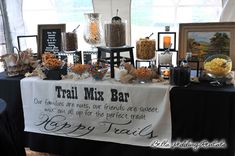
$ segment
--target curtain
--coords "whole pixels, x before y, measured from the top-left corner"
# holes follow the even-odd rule
[[[13,51],[12,50],[13,48],[12,43],[12,39],[10,33],[9,21],[8,19],[6,6],[6,2],[7,1],[3,0],[0,3],[1,14],[2,16],[2,22],[4,23],[2,23],[4,35],[4,37],[3,35],[4,39],[1,40],[4,40],[5,38],[6,47],[6,49],[5,50],[0,52],[0,55],[2,55],[6,53],[7,52]]]
[[[10,30],[9,29],[12,41],[12,44],[13,46],[8,52],[12,52],[14,51],[13,47],[19,47],[18,46],[17,41],[17,36],[21,35],[25,35],[25,31],[24,22],[22,14],[22,6],[23,0],[3,0],[5,1],[7,14]]]
[[[94,12],[99,13],[102,15],[102,22],[109,21],[111,22],[111,18],[114,16],[116,16],[117,10],[118,8],[118,16],[120,16],[124,22],[126,19],[127,23],[127,27],[126,31],[127,31],[126,35],[127,39],[127,45],[131,45],[131,0],[93,0],[93,4]]]
[[[220,18],[220,21],[223,22],[235,21],[235,1],[233,0],[224,0],[223,3],[223,7]]]

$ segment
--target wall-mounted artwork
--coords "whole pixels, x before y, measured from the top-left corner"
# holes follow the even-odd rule
[[[208,57],[215,54],[224,54],[230,56],[232,59],[234,63],[235,61],[235,22],[220,22],[218,23],[194,23],[180,24],[179,45],[179,58],[180,60],[185,58],[187,53],[191,53],[191,59],[199,61],[201,65],[205,60]],[[235,69],[235,65],[233,65],[233,69]]]

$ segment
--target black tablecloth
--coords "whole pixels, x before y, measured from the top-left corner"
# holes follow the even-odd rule
[[[11,128],[9,123],[7,111],[6,112],[7,105],[5,101],[1,99],[0,100],[0,153],[4,153],[4,156],[17,156],[17,149],[15,144],[14,143],[14,138],[12,137]]]
[[[173,139],[175,140],[179,138],[187,139],[191,139],[195,141],[205,140],[212,141],[216,139],[220,140],[224,139],[228,145],[227,149],[223,150],[204,150],[202,153],[205,155],[234,156],[235,144],[235,90],[234,86],[218,87],[213,87],[206,83],[204,84],[192,84],[186,88],[182,87],[174,87],[170,92],[171,109],[172,117],[172,125]]]
[[[11,136],[9,136],[13,142],[13,143],[15,150],[11,149],[11,147],[6,144],[3,144],[6,146],[1,146],[1,148],[0,153],[4,153],[2,151],[3,149],[9,151],[13,152],[9,155],[12,156],[25,156],[26,154],[24,148],[24,132],[23,134],[24,127],[24,123],[23,112],[21,96],[20,87],[20,80],[22,77],[7,78],[5,73],[0,73],[0,98],[2,98],[5,102],[6,100],[7,105],[5,113],[5,121],[9,123],[8,131],[6,135],[10,133]],[[16,153],[12,153],[14,152],[16,152]]]
[[[172,137],[173,141],[178,139],[182,140],[187,139],[194,141],[208,140],[209,141],[224,139],[228,146],[226,149],[201,149],[196,152],[190,149],[186,150],[178,149],[156,149],[148,147],[143,147],[119,144],[115,143],[78,139],[32,133],[24,133],[25,135],[24,141],[26,146],[29,146],[32,150],[48,152],[63,155],[73,156],[82,155],[115,155],[119,156],[134,155],[140,155],[183,156],[234,156],[235,146],[235,88],[232,86],[218,88],[205,84],[193,84],[188,87],[175,87],[170,91],[170,95],[172,119]],[[23,134],[23,123],[24,125],[22,110],[22,104],[20,94],[19,82],[20,78],[16,78],[15,80],[7,80],[10,78],[2,78],[2,72],[0,75],[0,83],[6,86],[13,85],[12,87],[8,87],[5,92],[10,92],[14,93],[14,99],[16,100],[10,101],[9,99],[10,93],[7,97],[7,93],[3,94],[8,98],[11,106],[11,117],[18,121],[18,134]],[[5,90],[0,88],[0,98]]]

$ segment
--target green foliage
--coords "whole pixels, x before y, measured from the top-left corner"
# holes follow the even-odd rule
[[[220,53],[225,52],[223,51],[228,51],[229,49],[230,41],[229,43],[230,39],[227,33],[223,33],[217,32],[210,40],[210,44],[211,48],[219,52]]]

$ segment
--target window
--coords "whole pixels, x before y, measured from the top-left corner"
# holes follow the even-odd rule
[[[83,29],[84,17],[84,13],[89,12],[93,12],[92,0],[69,0],[71,1],[63,0],[40,0],[35,1],[29,0],[24,0],[23,3],[23,16],[27,32],[28,33],[24,35],[37,35],[37,25],[40,24],[50,24],[65,23],[66,25],[66,31],[70,32],[71,31],[79,25],[81,26],[77,29],[78,41],[78,48],[80,51],[81,49],[79,46],[83,46],[82,49],[85,48],[91,47],[87,44],[86,44],[83,38]]]
[[[0,56],[6,54],[6,42],[4,32],[3,20],[2,13],[1,9],[0,8]],[[3,68],[3,64],[4,63],[0,62],[0,71],[1,73],[4,69]]]
[[[157,38],[157,32],[164,31],[164,26],[170,26],[172,31],[178,32],[178,23],[205,22],[218,22],[219,20],[220,13],[222,9],[222,0],[146,0],[142,1],[136,0],[132,0],[132,9],[131,11],[132,15],[131,20],[132,18],[132,43],[134,46],[136,41],[141,37],[145,37],[149,35],[154,32],[153,38]]]
[[[215,22],[219,20],[219,16],[222,9],[222,0],[141,0],[131,0],[131,15],[132,31],[131,35],[132,41],[131,45],[135,46],[137,40],[141,37],[145,37],[149,35],[154,32],[153,38],[157,39],[157,32],[164,31],[164,26],[169,25],[172,31],[178,32],[178,23],[189,22]],[[77,25],[81,26],[77,29],[78,39],[78,50],[85,50],[91,46],[84,42],[83,35],[84,13],[93,12],[92,0],[69,0],[71,1],[63,0],[38,0],[34,1],[30,0],[23,0],[23,13],[24,25],[26,30],[26,34],[18,34],[21,35],[37,35],[37,24],[49,24],[66,23],[66,31],[72,31]],[[2,22],[0,18],[0,26],[2,26]],[[0,45],[2,49],[6,45]]]
[[[1,11],[0,9],[0,55],[2,55],[6,53],[6,42],[4,32],[3,21]]]

